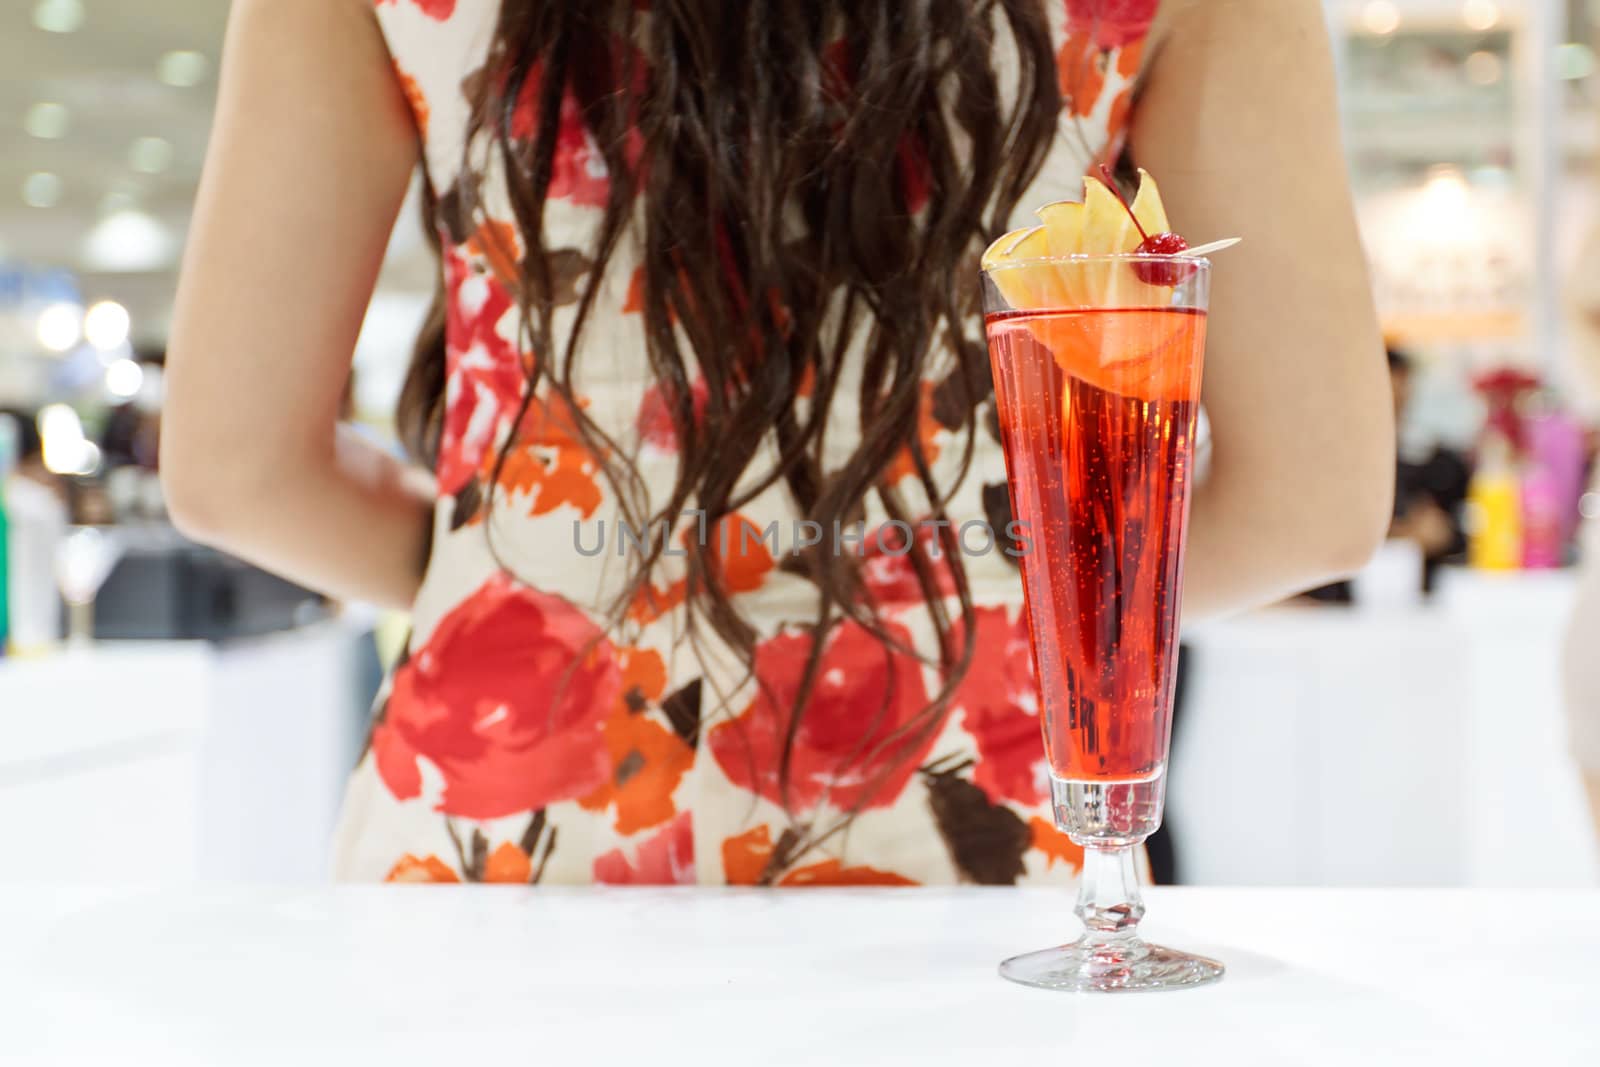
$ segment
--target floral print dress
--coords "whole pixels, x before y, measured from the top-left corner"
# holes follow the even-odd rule
[[[516,236],[501,174],[492,170],[478,192],[498,233],[462,233],[441,225],[447,305],[447,372],[434,549],[414,611],[410,646],[380,693],[369,745],[349,783],[335,846],[340,879],[435,882],[846,885],[1071,881],[1082,853],[1053,827],[1019,575],[1008,553],[993,550],[965,556],[976,612],[955,627],[976,627],[976,661],[935,732],[900,732],[938,691],[937,673],[914,654],[892,651],[855,622],[838,623],[822,637],[821,668],[794,743],[786,789],[778,770],[789,718],[811,648],[818,595],[804,577],[783,565],[788,546],[761,533],[795,518],[793,503],[776,487],[719,525],[721,580],[759,631],[753,666],[699,632],[693,648],[685,633],[684,583],[668,556],[619,625],[604,623],[630,572],[614,549],[616,505],[563,400],[542,391],[522,407],[527,354],[518,351],[514,286]],[[1119,150],[1156,0],[1048,0],[1066,106],[1052,156],[1022,205],[1080,196],[1082,173]],[[376,12],[418,127],[431,186],[447,201],[459,177],[472,85],[485,65],[499,0],[377,0]],[[645,362],[636,253],[620,247],[586,327],[578,400],[653,487],[671,486],[677,466],[673,426]],[[545,222],[557,277],[571,279],[555,327],[567,329],[608,192],[608,175],[572,101],[564,108]],[[865,574],[902,646],[927,651],[938,644],[908,562],[867,537]],[[1009,505],[991,398],[980,412],[977,452],[948,510],[956,526],[973,519],[1003,530]],[[954,483],[961,450],[943,388],[955,366],[933,358],[923,388],[922,444],[941,486]],[[514,430],[515,443],[501,464],[495,458]],[[855,411],[829,413],[853,429]]]

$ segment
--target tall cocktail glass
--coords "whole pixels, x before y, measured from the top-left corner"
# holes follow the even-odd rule
[[[1193,257],[1125,255],[1011,261],[984,272],[986,325],[1014,517],[1025,531],[1021,568],[1056,824],[1085,850],[1077,909],[1086,931],[1070,944],[1017,956],[1001,964],[1002,976],[1024,984],[1075,991],[1111,991],[1181,987],[1217,980],[1223,968],[1214,961],[1146,943],[1136,933],[1143,910],[1135,867],[1135,849],[1160,826],[1171,724],[1184,554],[1206,325],[1210,264]]]

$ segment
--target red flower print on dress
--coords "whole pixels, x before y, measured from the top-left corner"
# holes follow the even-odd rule
[[[659,832],[633,849],[634,857],[631,862],[621,848],[596,857],[593,866],[593,881],[598,884],[631,885],[682,885],[695,883],[694,842],[690,812],[681,814]]]
[[[933,732],[896,733],[929,705],[922,665],[913,655],[890,648],[854,621],[837,623],[826,638],[819,672],[804,709],[792,753],[788,800],[803,807],[812,807],[825,797],[837,809],[884,807],[894,802],[931,746]],[[810,635],[788,632],[759,643],[753,660],[759,693],[742,714],[713,728],[705,738],[714,757],[732,782],[775,803],[784,803],[779,784],[780,756],[812,643]],[[909,647],[909,633],[891,622],[885,629],[898,643]]]
[[[912,214],[917,214],[926,206],[930,196],[932,173],[921,138],[913,134],[907,134],[900,142],[897,154],[897,164],[908,211]]]
[[[1028,806],[1043,803],[1047,797],[1044,750],[1038,712],[1038,697],[1025,618],[1020,616],[1014,624],[1003,607],[976,608],[976,645],[971,667],[956,692],[953,705],[961,717],[961,724],[976,742],[979,756],[971,780],[996,804],[1009,801]],[[958,649],[964,638],[963,624],[956,625],[950,639]]]
[[[581,206],[605,207],[609,196],[609,177],[603,156],[584,120],[578,101],[571,88],[563,90],[559,113],[550,182],[546,196],[552,200],[568,200]],[[536,64],[529,72],[521,87],[511,121],[511,136],[523,140],[533,138],[538,133],[540,98],[544,74],[541,64]],[[639,137],[636,131],[630,131],[630,148],[636,150]]]
[[[445,21],[453,15],[457,4],[457,0],[405,0],[421,11],[425,15],[438,21]],[[398,3],[402,0],[376,0],[378,6]]]
[[[671,394],[662,384],[657,383],[646,390],[636,417],[636,426],[641,439],[655,448],[665,452],[674,453],[678,451],[677,433],[672,418],[672,410],[668,399]],[[692,418],[698,426],[703,419],[709,399],[709,389],[703,378],[694,378],[689,387]]]
[[[605,781],[611,769],[601,734],[606,717],[621,693],[621,675],[611,646],[591,620],[565,600],[521,585],[497,574],[443,618],[424,645],[397,669],[383,716],[372,734],[372,750],[380,777],[397,800],[421,796],[423,779],[419,761],[426,760],[443,777],[444,789],[436,809],[450,815],[482,820],[530,811],[589,794]]]
[[[917,214],[925,207],[929,199],[932,174],[923,140],[914,131],[903,135],[897,147],[897,172],[909,214]],[[840,39],[826,46],[820,55],[821,87],[825,98],[853,111],[859,102],[854,99],[853,56],[848,40]],[[835,126],[835,134],[843,130],[844,122]]]
[[[1147,35],[1157,13],[1160,0],[1066,0],[1067,16],[1067,32],[1074,37],[1090,37],[1099,50],[1106,51],[1142,40]]]
[[[663,451],[674,452],[678,450],[677,434],[672,420],[672,406],[668,401],[669,391],[659,383],[649,387],[642,398],[636,420],[637,430],[642,440]],[[703,379],[696,379],[690,386],[692,416],[697,423],[703,417],[709,394]]]
[[[888,607],[924,604],[924,596],[902,528],[886,525],[864,531],[860,553],[863,580],[869,592],[879,604]],[[914,543],[932,568],[934,587],[940,597],[956,596],[956,582],[950,563],[950,553],[934,526],[925,521],[912,525]],[[959,537],[959,525],[947,528],[950,536]]]
[[[465,256],[453,249],[445,254],[447,295],[446,324],[446,370],[445,409],[435,472],[441,496],[454,496],[472,479],[520,404],[527,377],[514,345],[500,333],[500,322],[515,305],[508,291],[491,275],[475,274]]]

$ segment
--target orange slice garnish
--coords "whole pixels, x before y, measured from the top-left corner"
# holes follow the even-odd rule
[[[1148,233],[1166,232],[1169,226],[1158,187],[1148,173],[1140,169],[1140,185],[1132,204],[1127,207],[1105,184],[1093,177],[1084,177],[1084,200],[1049,203],[1036,211],[1043,225],[1009,233],[996,240],[983,255],[982,265],[1011,307],[1018,310],[1118,309],[1119,314],[1040,317],[1029,328],[1068,374],[1129,395],[1149,396],[1161,371],[1135,365],[1173,362],[1155,359],[1168,345],[1190,341],[1197,322],[1203,330],[1203,316],[1187,314],[1125,314],[1136,309],[1161,309],[1171,305],[1173,287],[1147,283],[1134,271],[1132,263],[1107,260],[1084,262],[1050,262],[1068,257],[1101,257],[1133,254],[1141,244],[1140,226]]]

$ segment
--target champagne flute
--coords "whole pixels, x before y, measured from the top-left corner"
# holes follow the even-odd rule
[[[1001,975],[1022,984],[1073,991],[1114,991],[1175,988],[1215,981],[1224,973],[1220,963],[1142,941],[1136,928],[1144,912],[1134,864],[1135,849],[1160,826],[1170,733],[1185,539],[1208,300],[1210,262],[1199,257],[1133,254],[1009,260],[984,272],[985,315],[1013,512],[1027,536],[1021,567],[1056,824],[1085,850],[1077,908],[1085,933],[1069,944],[1017,956],[1000,964]]]

